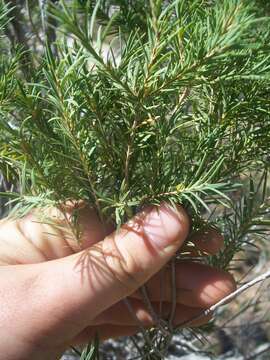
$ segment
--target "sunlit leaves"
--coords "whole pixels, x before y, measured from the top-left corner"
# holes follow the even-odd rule
[[[23,195],[29,195],[29,207],[33,202],[32,195],[41,197],[48,191],[53,202],[83,199],[94,205],[101,216],[110,217],[119,226],[143,206],[169,201],[173,204],[180,203],[198,214],[216,204],[228,206],[229,198],[236,188],[236,178],[251,166],[255,168],[266,162],[269,139],[269,45],[266,40],[270,34],[254,36],[254,26],[264,26],[268,19],[258,19],[251,5],[232,0],[211,3],[174,1],[164,3],[152,1],[141,7],[149,15],[140,21],[139,15],[124,2],[120,1],[111,9],[112,3],[104,1],[83,2],[62,0],[50,7],[50,15],[56,20],[59,39],[57,46],[57,58],[48,43],[31,81],[26,83],[20,79],[12,84],[17,86],[14,104],[7,106],[1,120],[5,133],[9,132],[10,147],[3,147],[2,167],[17,162],[16,171],[20,180],[23,167],[20,161],[29,168],[24,173],[26,187]],[[127,18],[133,19],[137,25],[128,31],[124,21],[125,13]],[[16,75],[16,65],[13,72],[8,72],[8,80]],[[27,196],[21,201],[27,207]],[[11,117],[15,126],[9,126]]]
[[[3,32],[6,26],[9,21],[8,15],[11,10],[3,0],[1,0],[0,3],[0,36],[4,36],[3,35],[2,31]]]

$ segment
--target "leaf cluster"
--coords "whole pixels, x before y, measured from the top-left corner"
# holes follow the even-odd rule
[[[87,3],[80,3],[81,13],[76,2],[67,3],[63,1],[53,7],[51,13],[64,33],[61,44],[57,44],[59,56],[55,57],[48,44],[44,57],[33,74],[31,82],[24,82],[12,72],[6,77],[11,85],[11,92],[0,91],[11,106],[1,106],[1,127],[10,140],[8,146],[3,140],[1,163],[5,173],[16,170],[19,177],[23,174],[24,190],[35,197],[49,192],[51,201],[58,202],[83,199],[96,207],[101,216],[110,217],[119,225],[144,205],[168,200],[173,204],[183,203],[197,212],[203,207],[208,208],[207,202],[220,200],[224,192],[233,190],[232,180],[250,166],[261,166],[265,163],[269,145],[269,53],[268,34],[254,36],[253,28],[269,19],[258,19],[250,6],[238,1],[229,0],[207,6],[201,1],[186,2],[175,1],[163,6],[157,2],[149,2],[146,29],[137,27],[127,35],[120,30],[110,41],[107,57],[103,56],[103,44],[107,41],[110,27],[100,25],[98,32],[94,34],[100,8],[104,8],[104,2],[97,2],[93,8]],[[114,54],[115,43],[119,44],[118,53]],[[123,13],[125,5],[119,3],[118,7]],[[73,37],[73,47],[67,44]],[[11,70],[17,68],[10,63]],[[110,25],[115,28],[115,21]]]

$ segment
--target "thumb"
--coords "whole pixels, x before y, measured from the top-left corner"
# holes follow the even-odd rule
[[[46,292],[52,299],[52,304],[59,303],[59,299],[65,303],[61,307],[62,317],[71,320],[73,313],[78,323],[78,315],[86,325],[101,312],[123,298],[131,294],[167,263],[171,257],[183,243],[188,234],[189,226],[188,216],[182,207],[173,208],[167,204],[162,203],[159,208],[155,207],[145,210],[137,215],[130,221],[122,226],[119,230],[114,232],[102,241],[81,252],[65,258],[44,263],[46,277],[53,280],[46,283],[49,288]]]

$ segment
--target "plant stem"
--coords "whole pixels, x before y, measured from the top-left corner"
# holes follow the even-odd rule
[[[227,296],[222,299],[218,302],[207,309],[201,312],[200,314],[193,317],[178,325],[177,328],[183,327],[196,320],[198,320],[210,314],[214,314],[217,310],[217,309],[233,300],[245,291],[247,290],[258,283],[259,283],[266,280],[266,279],[270,278],[270,270],[268,270],[268,271],[248,282]]]

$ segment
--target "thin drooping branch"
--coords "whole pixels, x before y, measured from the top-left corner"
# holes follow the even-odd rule
[[[207,309],[203,311],[199,314],[178,325],[177,328],[181,327],[186,326],[192,322],[200,319],[211,314],[214,314],[217,310],[217,309],[233,300],[245,291],[257,284],[264,281],[269,278],[270,278],[270,270],[268,270],[268,271],[260,275],[254,279],[248,282],[227,296],[222,299],[218,302]]]
[[[246,360],[253,360],[264,354],[269,351],[270,351],[270,346],[267,346],[266,348],[258,352],[254,353],[250,356],[247,358],[244,359]]]

